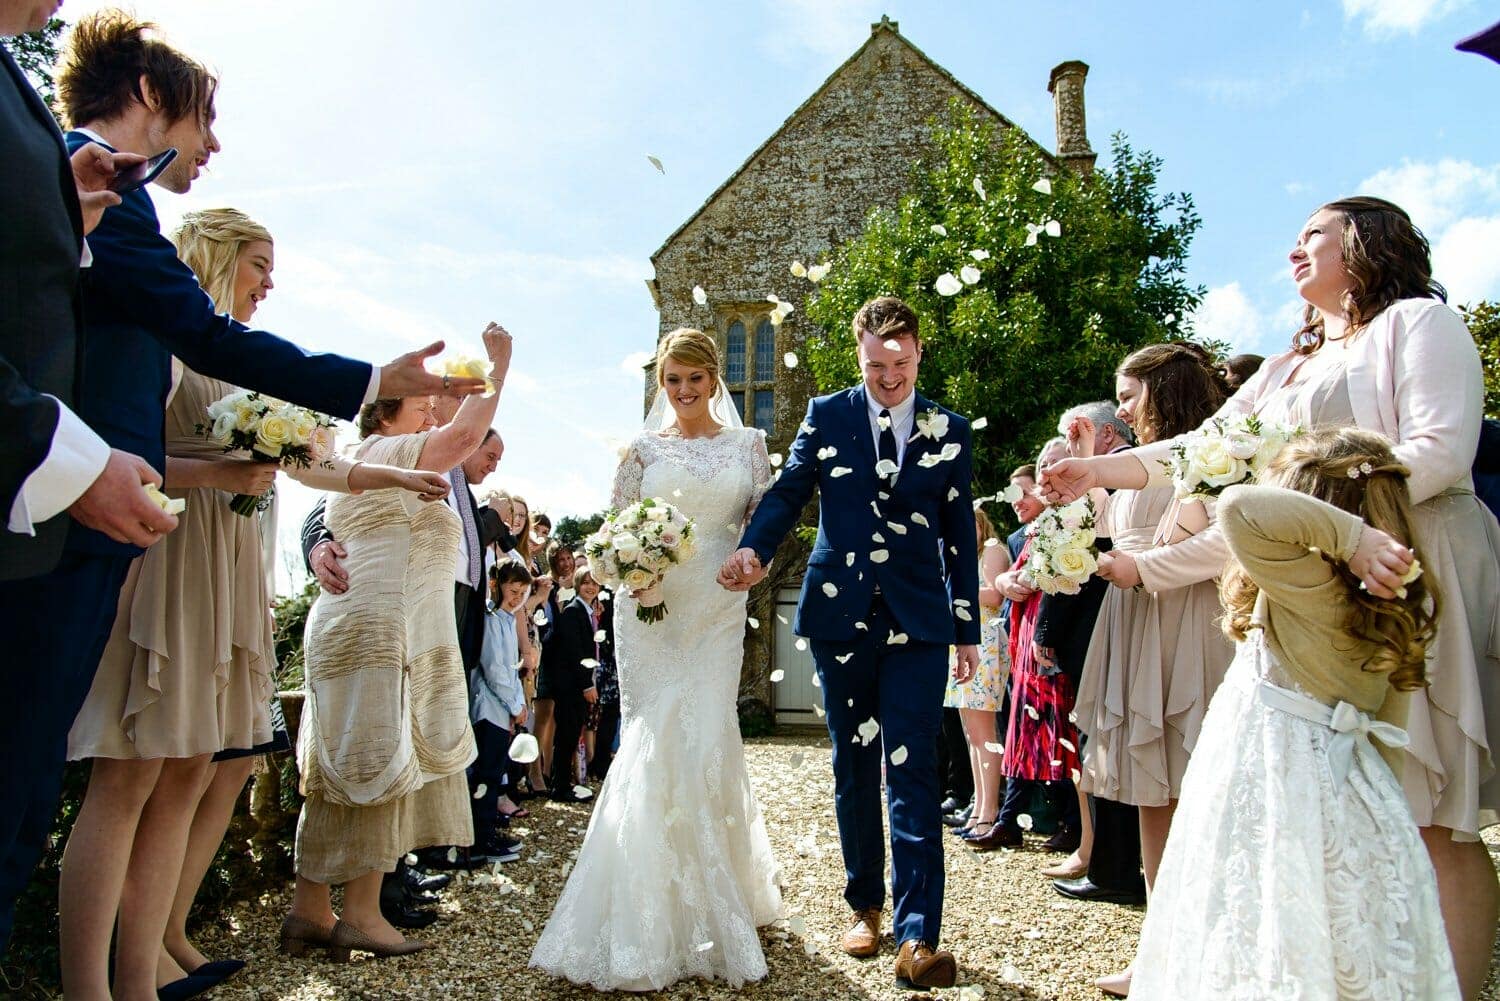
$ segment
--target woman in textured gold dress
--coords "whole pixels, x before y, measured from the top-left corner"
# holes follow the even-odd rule
[[[310,945],[326,946],[336,960],[347,960],[351,948],[386,956],[419,951],[425,944],[406,940],[380,913],[381,877],[408,851],[432,845],[468,845],[473,839],[465,769],[476,756],[453,608],[453,570],[462,530],[459,517],[447,505],[423,505],[395,490],[333,497],[327,507],[327,525],[345,548],[349,587],[343,594],[320,594],[309,615],[305,643],[305,700],[296,749],[305,800],[298,823],[295,854],[296,892],[281,931],[281,948],[298,956]],[[451,422],[435,431],[421,400],[379,400],[361,409],[358,457],[406,468],[447,471],[463,462],[486,438],[510,359],[511,337],[492,323],[483,334],[494,391],[466,399]],[[334,915],[329,892],[333,884],[344,885],[343,915]]]

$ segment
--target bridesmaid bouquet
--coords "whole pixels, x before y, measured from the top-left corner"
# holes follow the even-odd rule
[[[1083,584],[1096,572],[1098,552],[1095,529],[1095,511],[1092,501],[1086,496],[1068,504],[1045,509],[1030,525],[1031,551],[1022,575],[1032,586],[1047,594],[1078,594]]]
[[[1255,480],[1286,443],[1302,433],[1302,428],[1264,421],[1252,414],[1228,419],[1214,419],[1208,428],[1195,430],[1179,438],[1171,447],[1172,459],[1162,461],[1171,477],[1177,498],[1203,501],[1215,498],[1228,486]]]
[[[329,457],[333,451],[335,436],[333,418],[247,390],[239,390],[224,397],[206,408],[210,423],[197,425],[197,433],[220,445],[225,452],[248,451],[257,459],[276,463],[284,467],[310,468],[315,462],[331,468]],[[246,517],[262,506],[269,493],[260,497],[242,494],[235,495],[230,502],[231,511]]]
[[[646,498],[619,512],[610,511],[602,527],[586,539],[585,548],[591,566],[604,583],[621,585],[636,595],[638,620],[650,623],[660,622],[668,613],[660,587],[668,569],[690,558],[695,550],[694,523],[674,506],[658,498]]]
[[[485,393],[494,392],[494,384],[489,379],[492,367],[489,361],[459,353],[447,356],[439,362],[440,374],[457,377],[485,378]]]

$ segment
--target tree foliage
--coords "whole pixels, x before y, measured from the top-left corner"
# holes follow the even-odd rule
[[[598,530],[603,523],[605,516],[604,512],[598,512],[589,516],[564,516],[557,521],[552,534],[553,538],[570,547],[576,547],[589,535]]]
[[[1489,301],[1481,301],[1471,305],[1458,307],[1475,340],[1481,357],[1485,387],[1484,412],[1487,417],[1500,419],[1500,303]]]
[[[53,69],[58,59],[57,42],[66,23],[54,17],[41,29],[35,32],[14,36],[3,41],[12,56],[31,82],[61,126],[62,121],[55,103],[56,93]]]
[[[860,305],[876,295],[897,294],[915,310],[921,320],[924,352],[918,387],[923,394],[966,416],[988,418],[988,427],[975,435],[975,495],[1002,488],[1010,468],[1033,459],[1039,446],[1055,432],[1059,414],[1074,404],[1113,397],[1113,371],[1127,353],[1140,345],[1189,335],[1188,315],[1201,299],[1203,288],[1188,286],[1184,276],[1188,247],[1201,222],[1188,193],[1157,193],[1160,159],[1134,150],[1121,135],[1112,140],[1112,165],[1087,176],[1057,170],[1019,129],[998,130],[963,101],[953,101],[946,122],[935,123],[933,145],[913,169],[912,187],[896,211],[878,208],[869,215],[864,232],[837,251],[833,268],[806,309],[822,333],[810,339],[806,358],[822,393],[859,381],[859,371],[849,324]],[[934,288],[940,275],[960,276],[966,266],[978,269],[978,280],[949,297]],[[1054,220],[1061,231],[1055,238],[1042,229],[1029,246],[1030,230]],[[1042,178],[1050,181],[1050,194],[1037,188]]]

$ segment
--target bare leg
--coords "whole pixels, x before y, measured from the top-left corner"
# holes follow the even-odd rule
[[[1500,906],[1500,884],[1487,849],[1482,842],[1454,842],[1450,828],[1433,826],[1419,829],[1435,869],[1442,912],[1463,998],[1470,1001],[1478,997],[1488,975]]]
[[[1086,873],[1092,850],[1094,837],[1093,819],[1088,805],[1088,794],[1074,786],[1079,800],[1080,822],[1080,843],[1078,849],[1062,862],[1042,869],[1042,874],[1052,878],[1075,878]]]
[[[534,703],[533,734],[537,740],[540,753],[539,759],[532,764],[531,784],[534,791],[546,786],[545,776],[551,774],[551,752],[555,734],[554,699],[537,699]]]
[[[999,785],[1001,778],[1001,755],[985,746],[998,744],[994,711],[960,709],[960,716],[967,742],[970,748],[971,768],[973,772],[976,798],[973,817],[977,823],[994,823],[1000,804]]]
[[[1166,806],[1152,807],[1142,806],[1138,808],[1142,858],[1147,892],[1151,893],[1168,836],[1172,818],[1177,803],[1173,799]]]
[[[219,849],[241,793],[253,769],[255,758],[247,756],[209,765],[205,786],[192,821],[182,870],[164,938],[164,950],[183,971],[192,972],[208,961],[187,938],[186,924],[192,904]]]
[[[343,921],[381,944],[395,945],[405,941],[403,934],[389,923],[380,912],[379,897],[383,874],[379,871],[372,871],[354,879],[344,885],[343,912],[342,917]]]
[[[59,891],[61,973],[65,996],[72,1001],[109,1001],[111,995],[108,968],[109,946],[134,839],[144,806],[151,795],[161,769],[162,759],[122,760],[94,759],[85,797],[64,853]]]
[[[156,786],[141,813],[120,899],[113,998],[117,1001],[156,1001],[157,977],[162,940],[182,872],[189,831],[212,756],[205,754],[189,758],[163,760]]]
[[[331,931],[338,919],[332,908],[330,888],[328,884],[314,882],[299,875],[295,879],[294,894],[290,911],[291,915],[310,922],[327,931]]]

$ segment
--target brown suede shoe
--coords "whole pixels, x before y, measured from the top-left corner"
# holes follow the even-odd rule
[[[842,948],[849,955],[856,958],[869,958],[875,956],[879,951],[881,911],[878,907],[859,910],[854,913],[851,925],[843,935],[841,941]]]
[[[935,950],[926,943],[913,939],[901,943],[895,965],[895,974],[898,984],[904,987],[947,988],[954,986],[957,972],[956,961],[951,953],[943,950]]]

